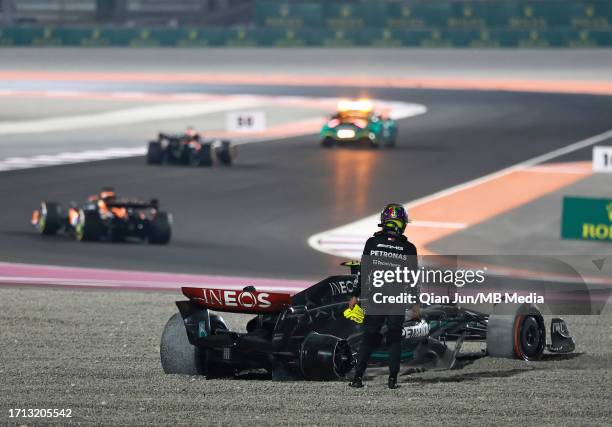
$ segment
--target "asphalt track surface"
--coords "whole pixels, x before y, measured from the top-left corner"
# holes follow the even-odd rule
[[[243,87],[168,85],[164,90],[319,96],[354,96],[356,92],[378,98],[420,103],[427,106],[428,114],[400,121],[398,146],[395,150],[321,149],[315,135],[241,146],[237,163],[230,168],[194,169],[182,167],[154,167],[146,165],[143,158],[131,158],[1,173],[0,192],[5,200],[0,227],[0,258],[4,261],[138,270],[316,279],[337,271],[340,259],[317,253],[308,247],[306,241],[312,234],[353,221],[373,213],[390,201],[407,202],[608,130],[612,98],[596,96],[485,92],[382,89],[360,90],[319,88]],[[30,213],[40,200],[80,201],[107,184],[126,195],[160,198],[163,207],[172,212],[175,220],[173,241],[166,247],[131,244],[77,243],[62,237],[45,239],[35,234],[28,224]],[[95,133],[107,132],[113,142],[120,140],[122,134],[111,128],[102,128]],[[568,159],[588,159],[589,149],[569,155]],[[87,138],[88,132],[76,132],[74,138]],[[106,84],[96,87],[100,90],[119,88]],[[146,84],[131,90],[148,90]]]

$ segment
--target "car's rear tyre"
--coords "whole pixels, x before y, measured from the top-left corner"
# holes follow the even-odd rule
[[[179,313],[175,313],[168,321],[165,326],[160,343],[160,358],[163,371],[167,374],[200,375],[206,374],[206,363],[205,352],[190,344],[187,334],[183,319]]]
[[[61,227],[61,209],[59,203],[45,201],[41,203],[37,227],[40,233],[44,235],[55,235]]]
[[[103,226],[97,211],[93,210],[81,210],[79,212],[78,222],[75,228],[75,236],[78,241],[98,241],[103,233]]]
[[[148,241],[152,244],[166,244],[170,241],[171,237],[171,225],[170,221],[169,216],[166,212],[157,212],[157,213],[150,223],[150,227]]]
[[[180,151],[178,157],[178,163],[186,165],[190,165],[191,164],[192,154],[193,149],[190,145],[186,144],[184,144],[180,147]]]
[[[157,141],[151,141],[148,145],[147,154],[146,159],[148,164],[162,164],[164,159],[164,151],[161,143]]]
[[[304,340],[300,355],[300,367],[305,379],[310,380],[333,380],[342,378],[354,367],[354,362],[350,346],[347,341],[332,335],[322,334],[311,332]]]
[[[231,145],[230,141],[221,141],[220,146],[216,147],[216,155],[219,160],[221,164],[228,165],[232,165],[233,161],[236,156],[236,149]]]
[[[493,314],[489,316],[487,328],[487,353],[492,357],[532,360],[537,360],[541,357],[546,346],[546,333],[544,319],[537,307],[533,305],[502,307],[502,312]]]
[[[202,143],[200,151],[200,166],[208,167],[213,165],[214,161],[214,155],[213,148],[211,143]]]

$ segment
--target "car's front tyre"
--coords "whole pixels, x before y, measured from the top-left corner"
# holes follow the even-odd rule
[[[528,360],[536,360],[541,357],[546,346],[546,334],[544,320],[538,308],[533,305],[517,305],[501,307],[497,313],[490,315],[487,324],[487,351],[490,357],[508,358]]]
[[[100,239],[103,230],[103,226],[97,211],[93,210],[86,210],[80,209],[78,217],[78,221],[75,228],[75,236],[78,241],[96,241]]]
[[[60,207],[59,203],[46,201],[41,203],[41,205],[38,211],[38,220],[36,227],[41,234],[46,235],[54,235],[61,229],[61,218]]]
[[[236,148],[231,145],[230,141],[221,141],[220,145],[215,148],[216,156],[221,164],[228,165],[228,166],[232,164],[236,156]]]

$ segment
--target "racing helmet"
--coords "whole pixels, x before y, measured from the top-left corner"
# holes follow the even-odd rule
[[[391,203],[386,206],[381,213],[379,226],[384,230],[398,235],[403,233],[409,220],[407,213],[403,205],[396,203]]]

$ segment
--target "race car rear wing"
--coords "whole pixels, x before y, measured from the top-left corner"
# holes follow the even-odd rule
[[[201,138],[200,134],[189,135],[185,134],[174,134],[158,133],[158,139],[161,140],[172,141],[170,140],[183,141],[197,141],[201,139]]]
[[[225,289],[182,287],[182,293],[193,302],[204,308],[224,312],[229,312],[253,314],[276,313],[284,310],[291,305],[291,296],[289,293],[267,292],[261,292],[250,286],[239,290]]]

